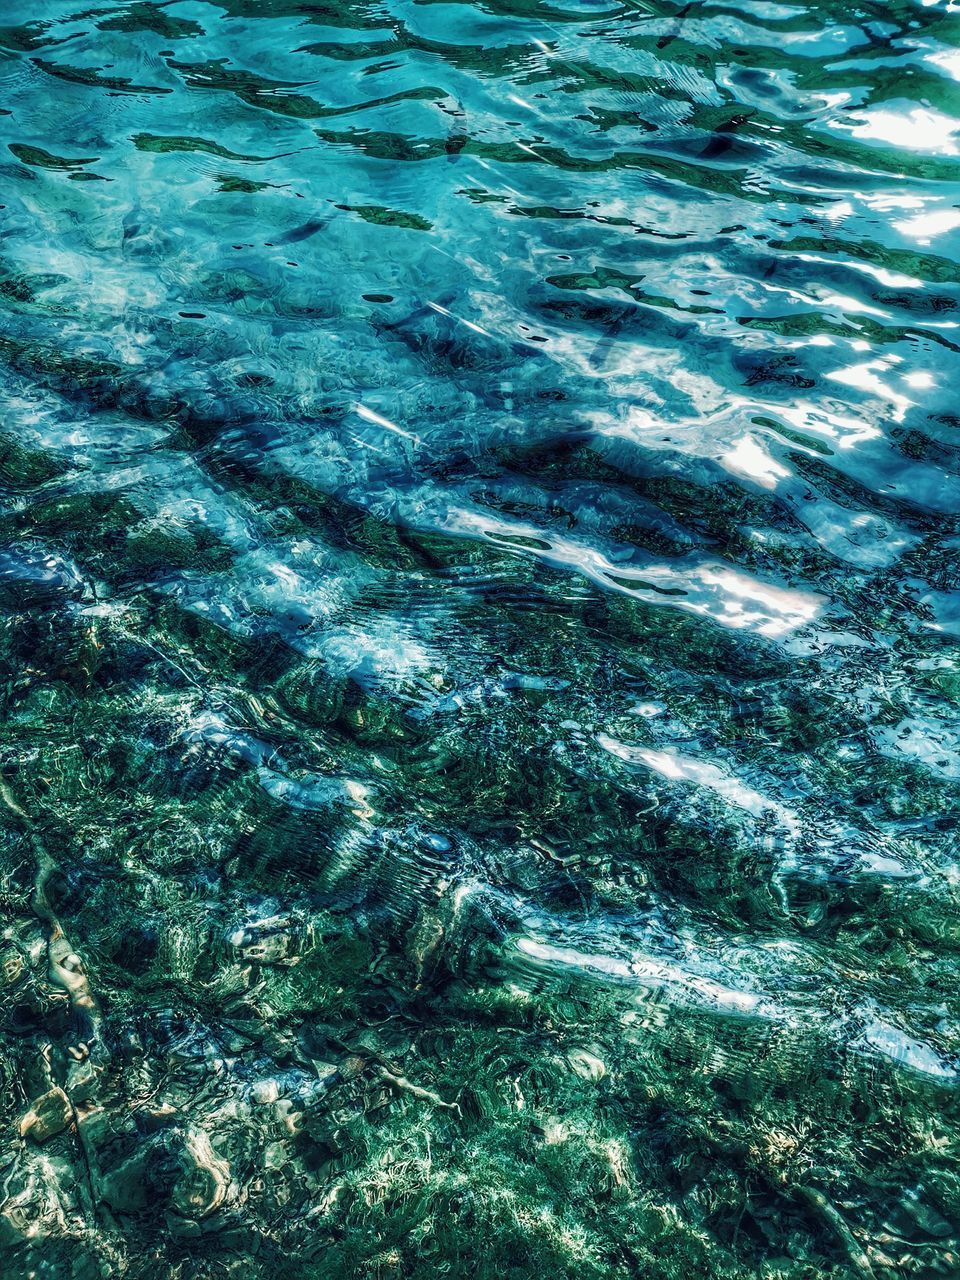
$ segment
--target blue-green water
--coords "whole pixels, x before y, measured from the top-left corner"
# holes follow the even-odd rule
[[[0,950],[0,1272],[5,1280],[411,1277],[793,1280],[960,1276],[960,841],[960,15],[947,3],[582,0],[104,3],[5,0],[0,10]]]

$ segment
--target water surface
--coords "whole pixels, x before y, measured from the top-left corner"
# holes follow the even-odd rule
[[[596,0],[106,2],[4,0],[0,33],[0,820],[2,923],[0,1242],[3,1278],[613,1277],[798,1280],[959,1275],[960,813],[960,25],[955,4]]]

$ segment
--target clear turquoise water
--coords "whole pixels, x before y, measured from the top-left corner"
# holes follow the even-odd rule
[[[951,5],[533,0],[71,4],[6,0],[0,12],[0,907],[0,1273],[7,1278],[616,1277],[793,1280],[960,1276],[958,811],[960,807],[960,20]]]

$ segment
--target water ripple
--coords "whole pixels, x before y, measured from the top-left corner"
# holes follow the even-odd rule
[[[120,2],[80,11],[68,0],[10,1],[0,25],[0,549],[2,1114],[0,1240],[4,1276],[470,1276],[951,1277],[960,1271],[958,1136],[960,881],[960,415],[960,30],[949,2],[775,3],[770,0],[427,0]]]

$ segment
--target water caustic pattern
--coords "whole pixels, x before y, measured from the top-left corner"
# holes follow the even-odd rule
[[[233,0],[136,3],[4,0],[0,36],[0,518],[1,1268],[4,1278],[614,1277],[797,1280],[960,1275],[960,865],[960,254],[960,12],[948,3],[604,0]]]

